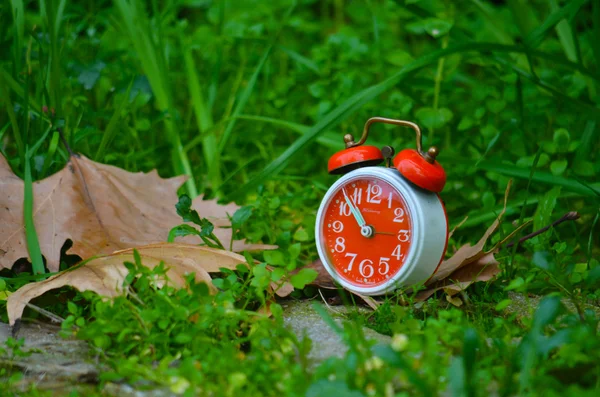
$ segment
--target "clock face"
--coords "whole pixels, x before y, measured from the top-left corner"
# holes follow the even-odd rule
[[[335,190],[324,208],[321,235],[322,250],[325,254],[330,265],[340,277],[350,284],[361,287],[375,287],[386,283],[401,269],[410,250],[412,238],[412,221],[405,201],[399,192],[390,184],[381,178],[368,176],[351,179]]]

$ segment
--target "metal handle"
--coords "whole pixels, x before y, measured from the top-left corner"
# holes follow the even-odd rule
[[[370,126],[375,123],[382,123],[412,128],[416,134],[416,144],[418,153],[425,158],[428,162],[433,163],[439,152],[436,146],[429,148],[427,152],[423,152],[422,145],[422,134],[418,125],[409,121],[392,119],[380,117],[373,117],[368,119],[364,126],[361,138],[358,142],[354,142],[354,137],[350,134],[346,134],[344,137],[346,148],[350,148],[364,144],[368,136]]]

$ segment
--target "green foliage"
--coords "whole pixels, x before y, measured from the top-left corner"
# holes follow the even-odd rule
[[[16,362],[23,357],[27,357],[33,353],[30,349],[24,349],[24,345],[25,341],[24,338],[16,339],[9,337],[0,347],[0,379],[3,383],[3,390],[9,392],[22,378],[23,374],[16,368]]]
[[[305,372],[302,361],[296,359],[305,355],[307,346],[299,342],[293,333],[283,327],[281,311],[273,310],[273,320],[239,305],[234,295],[227,292],[210,295],[206,283],[195,283],[193,275],[188,276],[186,288],[176,289],[169,285],[163,266],[150,271],[138,262],[127,264],[129,272],[125,285],[129,295],[109,301],[92,294],[85,295],[90,299],[90,313],[84,313],[79,305],[69,304],[69,315],[63,325],[63,329],[90,343],[110,366],[110,370],[101,374],[104,381],[127,380],[134,383],[138,381],[152,381],[152,387],[169,387],[172,393],[232,395],[246,394],[257,395],[278,395],[302,388],[302,377]],[[167,283],[159,288],[163,281]]]
[[[359,328],[349,323],[342,334],[348,342],[350,349],[345,358],[324,363],[316,372],[317,381],[312,384],[310,390],[325,390],[337,383],[345,384],[351,392],[361,391],[365,395],[432,395],[449,389],[454,396],[487,396],[494,390],[501,395],[561,395],[577,395],[588,388],[598,388],[597,380],[600,369],[596,358],[600,340],[597,314],[587,311],[581,320],[577,314],[566,313],[557,295],[543,299],[525,328],[514,323],[514,318],[495,318],[492,326],[487,331],[481,330],[481,325],[470,321],[463,311],[455,308],[438,310],[424,318],[414,309],[402,309],[393,325],[394,333],[390,344],[374,346],[364,338]]]
[[[201,218],[197,212],[191,208],[192,201],[190,197],[184,194],[185,195],[180,196],[178,202],[175,206],[178,215],[182,218],[184,222],[190,222],[200,227],[199,231],[195,228],[187,224],[183,224],[174,227],[169,231],[168,240],[169,242],[173,242],[175,237],[191,235],[197,235],[202,239],[203,243],[210,247],[223,249],[224,248],[222,244],[214,233],[214,226],[210,221],[205,218]]]

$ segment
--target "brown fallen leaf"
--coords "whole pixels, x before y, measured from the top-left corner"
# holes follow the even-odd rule
[[[74,243],[67,253],[85,258],[111,253],[116,250],[166,241],[171,228],[182,223],[174,207],[178,200],[177,189],[185,182],[185,176],[162,179],[155,170],[148,173],[132,173],[113,166],[97,163],[83,156],[72,156],[66,166],[59,172],[33,184],[34,200],[34,221],[41,249],[50,271],[58,271],[61,248],[68,238]],[[23,221],[23,181],[14,174],[5,158],[0,154],[0,184],[2,192],[0,196],[0,268],[10,268],[19,258],[29,258]],[[231,215],[239,208],[234,204],[223,206],[213,201],[204,201],[198,196],[191,206],[215,225],[214,233],[227,248],[233,236],[227,215]],[[242,241],[234,241],[233,251],[271,249],[275,246],[246,244]],[[177,241],[200,244],[200,239],[195,236],[189,236]]]
[[[453,227],[451,231],[448,234],[448,239],[450,239],[456,231],[457,230],[468,220],[468,215],[464,217],[463,220]]]
[[[433,284],[429,284],[427,289],[419,291],[415,298],[415,302],[423,301],[429,298],[436,292],[443,289],[447,295],[451,297],[464,290],[472,284],[479,281],[483,282],[492,280],[500,271],[499,265],[494,256],[495,252],[490,252],[480,257],[475,261],[471,262],[466,266],[461,267],[445,279],[440,280]]]
[[[366,303],[371,309],[376,310],[382,304],[376,300],[372,297],[371,296],[367,296],[356,293],[353,294],[355,295],[362,299],[364,303]]]
[[[456,269],[474,262],[486,254],[484,251],[484,247],[490,237],[498,228],[506,210],[507,203],[511,185],[512,185],[512,179],[508,184],[505,193],[503,210],[499,214],[496,219],[476,244],[472,246],[468,244],[463,245],[452,257],[442,262],[434,274],[427,283],[428,285],[444,279],[451,275]]]
[[[80,291],[92,291],[107,298],[115,297],[124,293],[122,286],[128,271],[122,262],[134,262],[134,248],[118,251],[110,255],[94,258],[80,265],[57,274],[45,280],[25,285],[10,295],[7,300],[7,311],[10,325],[14,325],[16,320],[20,318],[26,305],[33,299],[50,290],[60,288],[64,286],[70,286]],[[151,269],[163,262],[168,269],[167,276],[173,285],[181,287],[185,286],[185,275],[195,273],[196,281],[205,281],[211,290],[215,291],[209,273],[219,272],[219,268],[235,269],[238,264],[247,262],[244,257],[236,253],[201,246],[178,243],[161,243],[136,248],[142,260],[143,265]]]
[[[503,246],[525,228],[531,225],[531,221],[524,223],[495,244],[492,248],[486,251],[482,249],[474,255],[465,255],[462,260],[449,275],[441,279],[432,277],[426,284],[427,288],[419,292],[416,296],[416,301],[422,301],[426,299],[442,288],[447,295],[452,296],[464,290],[472,284],[479,281],[486,282],[491,280],[500,273],[499,263],[495,258],[495,256]],[[486,236],[492,227],[497,227],[496,223],[500,221],[504,211],[504,209],[486,233]],[[451,258],[448,261],[458,256],[460,250]],[[481,241],[475,245],[480,246]],[[465,249],[464,252],[470,251]]]
[[[452,296],[450,295],[446,295],[446,300],[450,303],[456,307],[458,307],[462,306],[463,302],[459,297]]]
[[[476,244],[472,246],[468,244],[464,245],[450,258],[442,262],[434,274],[426,283],[427,289],[417,292],[416,301],[423,301],[442,288],[450,298],[474,283],[480,281],[488,281],[494,278],[500,271],[499,265],[494,256],[504,243],[528,224],[523,225],[515,230],[489,250],[485,252],[484,247],[490,237],[498,228],[505,213],[512,180],[508,184],[505,193],[503,209],[492,224]],[[458,302],[449,300],[450,304]]]
[[[324,267],[321,260],[318,259],[313,262],[301,268],[299,268],[291,272],[292,275],[300,271],[301,269],[306,268],[315,270],[318,274],[316,279],[308,285],[316,286],[320,288],[329,289],[339,289],[335,282],[331,276]]]
[[[292,284],[286,281],[281,281],[283,282],[271,282],[270,285],[275,294],[280,297],[286,297],[290,295],[294,290],[294,288]]]

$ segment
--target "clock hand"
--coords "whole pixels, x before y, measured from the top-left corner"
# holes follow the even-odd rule
[[[362,215],[359,210],[352,202],[348,196],[344,188],[342,190],[345,200],[351,211],[361,230],[361,235],[368,238],[372,237],[375,231],[373,227],[367,225]]]
[[[396,234],[396,233],[380,232],[375,231],[374,234],[379,234],[388,235],[395,236]]]
[[[366,223],[360,212],[354,205],[347,194],[344,188],[342,190],[345,200],[358,224],[361,228],[367,225],[366,224]]]

